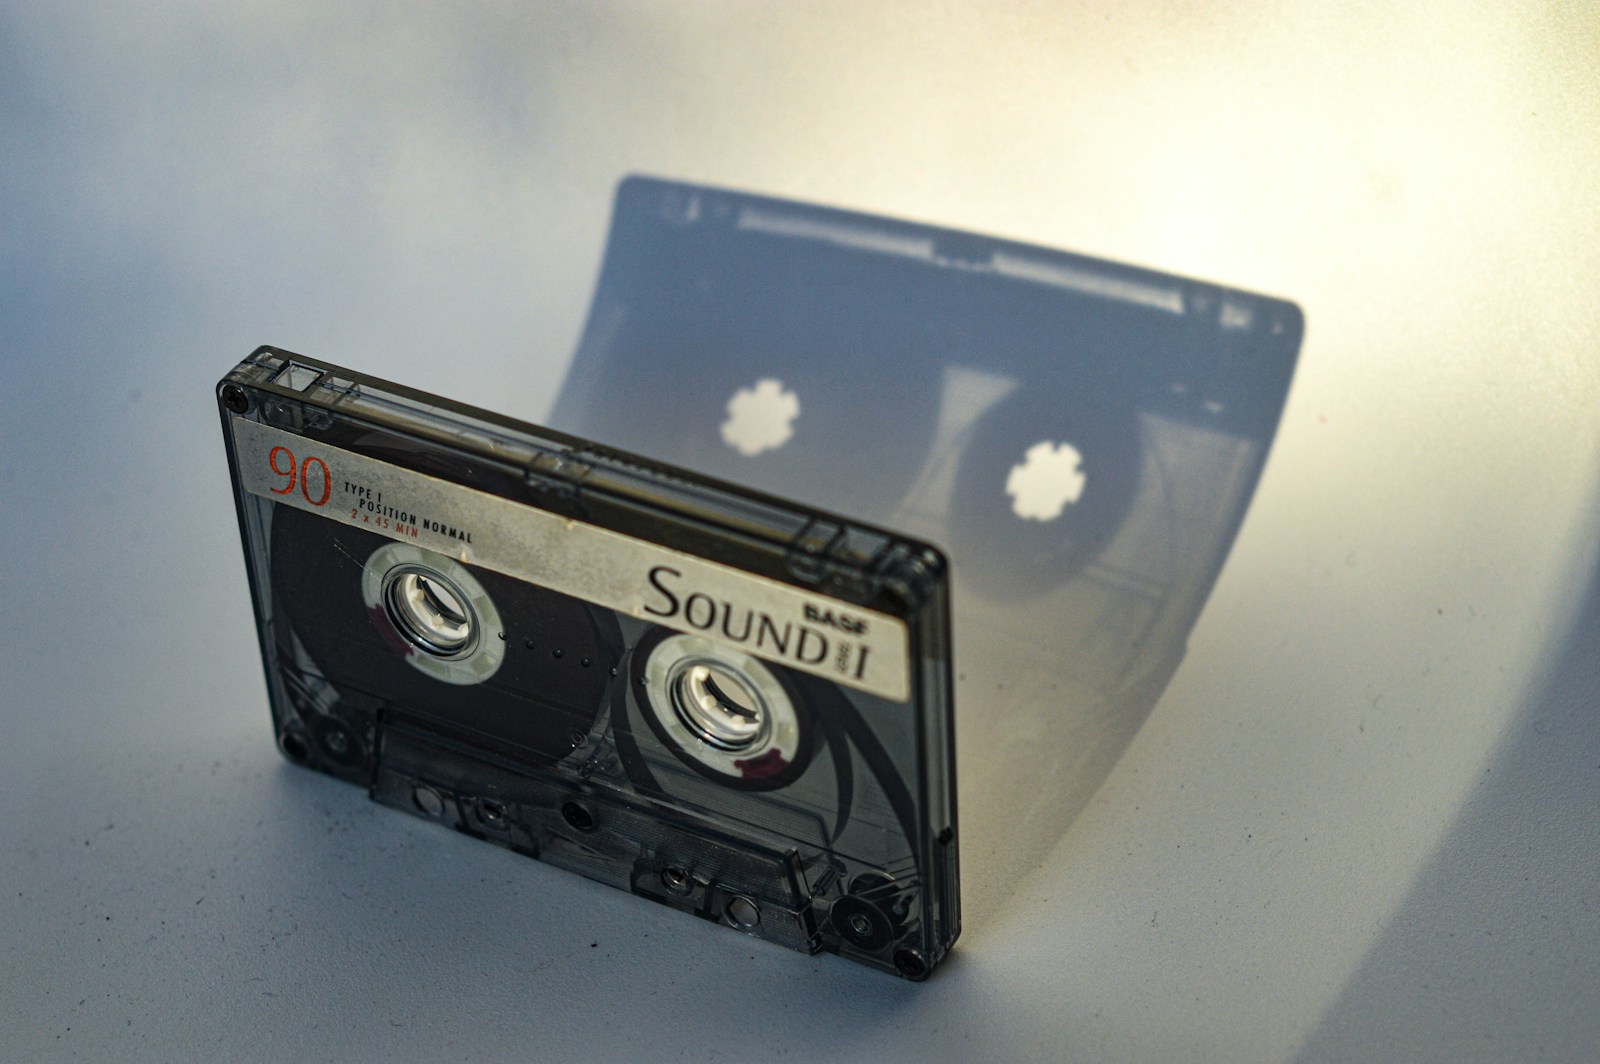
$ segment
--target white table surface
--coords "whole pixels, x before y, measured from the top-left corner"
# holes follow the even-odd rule
[[[927,5],[425,5],[7,5],[0,13],[0,495],[0,1057],[7,1059],[469,1059],[1590,1060],[1600,1055],[1600,313],[1600,15],[1516,5],[1288,7]],[[290,767],[274,752],[211,385],[252,347],[266,341],[533,420],[545,416],[582,327],[616,180],[649,172],[992,233],[1286,295],[1304,306],[1309,330],[1281,431],[1251,510],[1174,681],[1098,791],[1028,878],[970,925],[950,963],[923,985],[766,946],[365,802],[358,790]]]

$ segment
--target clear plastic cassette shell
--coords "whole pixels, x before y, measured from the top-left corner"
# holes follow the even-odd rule
[[[893,533],[427,395],[299,355],[263,347],[225,377],[218,390],[278,744],[289,759],[365,787],[375,800],[797,951],[837,953],[911,979],[925,978],[960,931],[947,567],[938,549]]]

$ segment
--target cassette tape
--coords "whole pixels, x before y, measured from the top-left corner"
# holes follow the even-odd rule
[[[272,348],[260,348],[219,382],[218,395],[278,745],[289,760],[362,786],[376,801],[806,954],[829,951],[911,979],[924,979],[950,948],[960,929],[947,560],[926,543]]]

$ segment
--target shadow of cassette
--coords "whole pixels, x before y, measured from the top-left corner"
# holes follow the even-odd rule
[[[945,546],[953,562],[961,807],[967,838],[963,875],[968,933],[1000,906],[1013,883],[1064,833],[1163,692],[1238,530],[1273,439],[1297,358],[1304,324],[1297,306],[1280,300],[1094,259],[940,228],[650,178],[629,178],[619,187],[606,254],[585,333],[552,415],[553,424],[701,472],[879,523]]]

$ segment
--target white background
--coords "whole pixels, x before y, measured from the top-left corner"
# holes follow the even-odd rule
[[[1327,6],[1055,5],[343,5],[7,5],[0,14],[0,809],[0,1054],[10,1058],[654,1059],[1577,1060],[1600,1056],[1600,587],[1595,570],[1600,514],[1600,16],[1528,5]],[[579,336],[617,179],[647,172],[997,234],[1284,295],[1304,306],[1309,330],[1283,425],[1251,511],[1174,682],[1091,803],[998,912],[984,912],[933,981],[915,986],[834,959],[794,956],[366,803],[358,790],[286,766],[273,749],[211,385],[257,343],[270,342],[526,418],[544,417]]]

